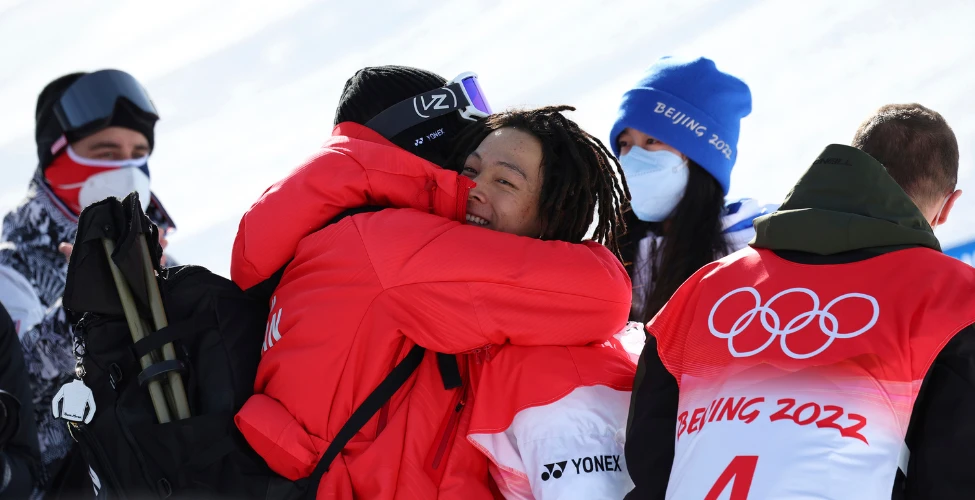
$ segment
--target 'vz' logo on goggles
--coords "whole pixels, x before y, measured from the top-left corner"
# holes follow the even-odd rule
[[[439,90],[443,91],[435,94],[427,94],[416,96],[413,103],[417,115],[423,118],[430,118],[429,110],[447,110],[457,108],[457,98],[453,91],[449,88],[444,88]]]

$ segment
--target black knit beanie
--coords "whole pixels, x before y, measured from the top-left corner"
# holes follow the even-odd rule
[[[79,72],[62,76],[49,83],[41,92],[38,98],[35,115],[35,138],[40,168],[45,169],[55,158],[50,149],[61,136],[65,135],[69,143],[78,141],[96,132],[101,129],[84,130],[80,133],[64,133],[54,113],[54,105],[71,85],[80,78],[89,73]],[[155,119],[150,119],[125,100],[118,100],[111,119],[107,126],[118,126],[130,129],[143,134],[147,139],[151,151],[154,146],[154,131]]]
[[[336,111],[334,123],[351,122],[364,125],[371,119],[386,109],[402,101],[423,93],[443,87],[447,83],[446,79],[432,72],[410,67],[389,65],[390,66],[367,67],[358,71],[346,83]],[[418,156],[441,166],[445,165],[455,138],[471,121],[461,118],[458,113],[449,113],[425,121],[408,129],[389,139],[398,146]]]

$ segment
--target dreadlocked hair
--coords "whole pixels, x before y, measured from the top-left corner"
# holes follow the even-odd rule
[[[629,196],[619,163],[601,141],[583,130],[573,121],[562,115],[562,111],[574,111],[575,107],[561,105],[525,110],[511,110],[495,114],[481,120],[470,126],[458,137],[453,155],[448,163],[452,170],[461,171],[467,158],[491,132],[504,128],[512,128],[534,135],[542,145],[542,182],[539,211],[542,228],[541,239],[577,243],[583,240],[597,217],[592,239],[606,246],[619,257],[619,238],[626,232],[622,209]]]

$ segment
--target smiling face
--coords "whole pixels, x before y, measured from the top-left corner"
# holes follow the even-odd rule
[[[467,223],[517,235],[537,238],[541,236],[541,221],[539,213],[540,197],[542,185],[542,144],[535,136],[514,128],[502,128],[489,134],[465,161],[463,174],[475,182],[476,186],[471,190],[468,204]]]

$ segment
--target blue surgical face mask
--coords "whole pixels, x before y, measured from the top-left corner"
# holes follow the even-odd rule
[[[689,169],[686,161],[679,156],[669,151],[663,150],[653,152],[637,147],[632,147],[629,152],[619,158],[631,196],[631,204],[635,215],[641,220],[649,222],[659,222],[665,220],[672,213],[683,196],[687,186],[689,177]]]

